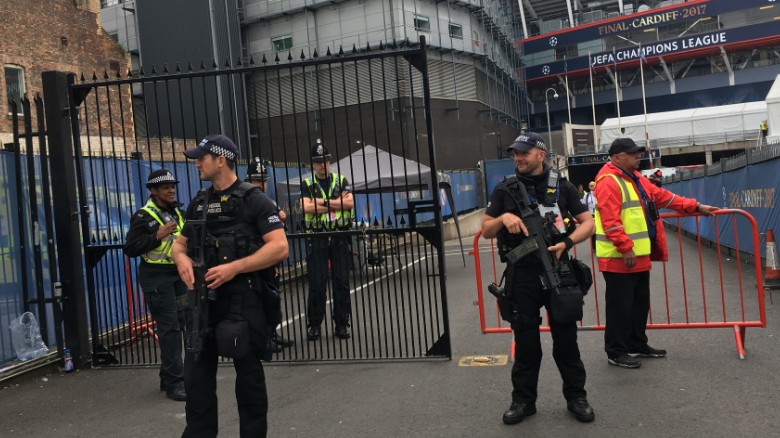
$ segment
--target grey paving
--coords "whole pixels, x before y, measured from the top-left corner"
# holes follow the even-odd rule
[[[544,362],[539,384],[538,414],[515,426],[505,426],[500,416],[510,402],[510,365],[493,367],[458,367],[461,356],[509,354],[510,334],[486,335],[479,333],[473,265],[464,268],[453,242],[448,242],[448,287],[450,322],[454,352],[452,361],[385,363],[278,365],[266,366],[270,398],[269,437],[438,437],[509,436],[590,437],[633,436],[643,437],[722,436],[777,436],[780,422],[776,413],[780,402],[780,331],[776,322],[780,314],[780,302],[766,307],[769,324],[767,329],[747,329],[747,359],[738,360],[732,329],[689,330],[658,330],[650,332],[652,345],[670,350],[667,359],[645,359],[640,370],[620,369],[608,366],[602,348],[602,331],[581,331],[580,344],[588,375],[589,398],[596,412],[596,422],[581,425],[566,411],[561,392],[561,382],[551,356],[550,334],[543,334]],[[91,369],[69,374],[54,373],[5,383],[0,390],[0,436],[116,437],[179,436],[184,426],[184,404],[170,401],[157,388],[157,370],[150,368],[128,369]],[[221,436],[238,436],[238,419],[233,395],[234,371],[224,366],[219,371],[220,420]]]

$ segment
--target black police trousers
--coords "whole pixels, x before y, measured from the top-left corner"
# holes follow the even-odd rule
[[[309,327],[319,327],[324,319],[327,296],[328,261],[330,260],[330,269],[332,274],[333,302],[332,312],[334,321],[337,326],[347,325],[350,319],[351,311],[351,304],[349,286],[349,272],[351,261],[349,238],[345,236],[331,237],[326,236],[311,237],[307,243],[307,260],[309,287],[309,293],[307,307],[307,318]]]
[[[209,438],[216,437],[218,433],[218,403],[216,391],[216,379],[218,360],[216,341],[212,336],[204,340],[204,349],[197,362],[191,353],[187,352],[184,364],[184,377],[187,396],[185,411],[187,424],[182,436],[184,438]],[[234,360],[233,364],[236,372],[235,392],[239,415],[240,437],[265,437],[267,433],[268,398],[264,372],[259,353],[254,346],[252,353],[242,360]]]
[[[179,308],[177,299],[186,295],[186,287],[179,277],[178,272],[175,265],[170,265],[170,269],[161,269],[162,266],[149,267],[142,263],[139,274],[139,282],[144,293],[144,299],[156,324],[156,331],[160,348],[161,362],[159,374],[161,386],[170,389],[183,386],[182,339],[182,334],[185,324],[185,314]]]
[[[650,286],[649,281],[650,271],[626,273],[602,272],[606,284],[605,301],[606,305],[605,350],[609,358],[615,358],[630,353],[641,351],[647,346],[646,326],[650,304]]]
[[[515,359],[512,370],[512,401],[533,404],[537,398],[537,386],[542,356],[539,327],[540,319],[539,309],[543,306],[550,312],[550,294],[543,290],[539,277],[535,272],[540,268],[532,266],[518,268],[515,275],[511,298],[522,316],[520,321],[512,324],[515,342]],[[550,325],[553,342],[553,357],[563,381],[563,394],[566,400],[585,398],[587,394],[585,390],[586,372],[580,356],[577,340],[577,327],[576,322],[561,324],[551,320]]]

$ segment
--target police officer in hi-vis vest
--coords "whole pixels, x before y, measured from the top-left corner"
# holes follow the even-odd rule
[[[301,204],[304,215],[306,233],[313,233],[307,243],[307,261],[309,285],[309,293],[307,307],[308,340],[313,341],[320,339],[322,321],[325,315],[325,310],[328,269],[329,259],[332,276],[334,333],[337,338],[350,339],[349,326],[351,311],[349,287],[349,271],[352,261],[349,237],[336,235],[328,232],[350,229],[354,215],[354,201],[349,181],[342,175],[329,171],[331,155],[326,146],[318,139],[311,151],[312,175],[303,181],[301,187]]]
[[[184,314],[178,305],[178,300],[186,295],[186,288],[179,275],[171,254],[173,243],[180,233],[184,223],[183,217],[179,209],[180,204],[175,201],[177,181],[169,171],[161,169],[150,173],[146,186],[151,194],[145,206],[133,214],[125,241],[124,252],[129,257],[142,257],[138,272],[139,283],[144,293],[144,299],[156,323],[162,362],[160,369],[160,390],[165,391],[168,398],[179,401],[186,400],[183,377],[182,348],[182,331],[184,327]]]
[[[609,151],[610,161],[604,165],[597,175],[595,193],[598,203],[595,214],[596,236],[596,255],[598,259],[598,267],[605,279],[606,322],[605,331],[605,351],[610,365],[626,368],[638,368],[642,365],[638,358],[660,358],[666,356],[666,350],[651,347],[646,336],[646,327],[650,302],[650,277],[651,261],[668,261],[666,238],[659,213],[660,209],[669,209],[684,213],[697,213],[710,216],[719,208],[698,203],[695,199],[686,198],[654,185],[638,172],[640,160],[647,148],[637,146],[631,138],[618,138],[611,145]]]

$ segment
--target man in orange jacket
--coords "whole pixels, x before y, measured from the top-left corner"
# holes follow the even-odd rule
[[[650,347],[645,333],[650,301],[649,273],[652,261],[666,261],[668,257],[664,229],[658,213],[659,209],[669,209],[684,213],[698,213],[709,216],[718,208],[698,203],[695,199],[684,198],[654,185],[638,172],[640,159],[646,148],[637,146],[631,138],[619,138],[614,141],[609,149],[610,161],[604,165],[597,175],[595,193],[599,203],[595,214],[596,230],[596,253],[599,269],[603,274],[606,285],[606,315],[605,348],[610,365],[628,368],[639,368],[641,364],[637,357],[665,357],[667,351]]]

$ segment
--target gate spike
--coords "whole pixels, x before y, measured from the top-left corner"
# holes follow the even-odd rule
[[[114,232],[113,237],[113,242],[115,243],[119,241],[119,240],[118,236],[116,232]]]
[[[104,74],[103,79],[105,80],[109,79],[109,76],[107,70],[104,70]]]
[[[384,46],[382,41],[380,41],[378,49],[380,50],[384,50]]]
[[[216,60],[212,60],[212,70],[214,70],[218,69],[218,64],[217,66]]]
[[[352,53],[355,54],[357,53],[357,49],[355,44],[353,42],[353,46]]]
[[[317,58],[319,57],[317,49],[315,48],[314,52],[312,56],[312,57],[316,59]]]
[[[120,79],[121,77],[119,69],[117,69],[116,72],[115,77],[116,79]]]
[[[393,226],[393,224],[392,220],[390,216],[388,216],[386,224],[386,226],[391,227]]]
[[[292,51],[288,51],[288,55],[287,59],[290,63],[293,59],[291,52]]]
[[[93,73],[92,80],[95,81],[97,80],[97,77],[96,72],[93,71]]]
[[[81,82],[85,82],[86,80],[86,79],[83,72],[81,74],[80,80]]]
[[[373,226],[379,226],[379,224],[378,220],[375,215],[374,217]]]
[[[153,64],[151,70],[150,74],[152,75],[156,75],[156,73],[157,75],[156,68]]]
[[[176,66],[175,71],[177,73],[181,73],[181,71],[182,71],[179,63],[178,62],[174,65]]]
[[[327,49],[326,56],[331,58],[332,54],[329,46]]]
[[[279,59],[278,51],[275,56],[275,62],[278,63],[280,62],[280,57]]]
[[[205,62],[204,60],[201,60],[200,66],[200,70],[204,70],[206,69]]]
[[[231,68],[231,64],[229,58],[226,58],[225,64],[224,67],[227,68]]]
[[[266,62],[268,62],[265,54],[263,54],[261,61],[261,63],[264,65],[268,63]]]
[[[370,52],[371,50],[370,43],[367,42],[366,48],[365,50],[366,52]]]
[[[104,232],[103,231],[102,240],[101,242],[104,243],[108,241],[108,237],[106,233]]]
[[[400,222],[398,223],[402,226],[405,226],[406,224],[405,218],[402,215]]]
[[[192,72],[193,70],[192,64],[191,61],[188,61],[187,68],[186,67],[187,72]]]
[[[255,61],[253,57],[253,56],[250,55],[249,64],[250,66],[255,65]]]
[[[167,74],[168,72],[169,74],[169,71],[167,67],[167,63],[164,63],[163,69],[163,73]]]
[[[242,57],[239,57],[237,61],[237,66],[239,67],[243,67],[243,64]]]
[[[144,77],[145,76],[145,72],[142,66],[141,68],[140,66],[139,71],[139,75],[140,77]]]
[[[94,244],[97,242],[96,237],[94,232],[93,231],[91,238],[91,243]]]
[[[301,51],[300,58],[301,60],[305,60],[306,59],[303,49]]]
[[[342,47],[340,44],[338,55],[340,56],[344,55],[343,45]]]

